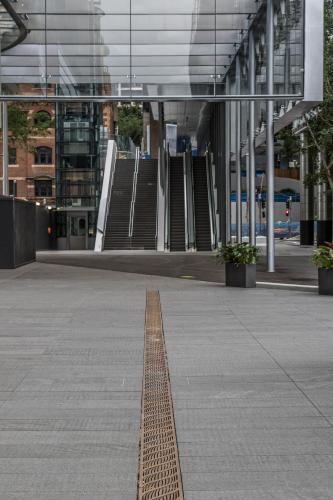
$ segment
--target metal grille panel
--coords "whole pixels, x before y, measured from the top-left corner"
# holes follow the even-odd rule
[[[140,459],[138,493],[138,500],[184,500],[175,426],[167,357],[164,336],[160,299],[158,291],[147,291],[145,326],[144,372],[143,383],[140,447]]]

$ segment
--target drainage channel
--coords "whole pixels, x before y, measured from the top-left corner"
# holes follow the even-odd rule
[[[178,450],[168,365],[164,336],[160,297],[158,291],[147,291],[146,305],[144,363],[141,421],[139,471],[138,486],[138,500],[184,500]]]

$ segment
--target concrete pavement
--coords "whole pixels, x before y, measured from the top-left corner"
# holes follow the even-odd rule
[[[261,289],[249,290],[227,289],[219,284],[131,274],[95,269],[36,263],[14,271],[0,271],[0,499],[41,500],[65,499],[135,500],[136,492],[143,356],[143,339],[145,295],[147,287],[160,289],[181,463],[186,500],[258,500],[331,499],[333,495],[333,320],[332,299],[298,291]]]
[[[192,279],[213,282],[224,283],[224,266],[216,264],[213,252],[183,253],[185,252],[162,253],[154,251],[106,251],[100,254],[90,251],[54,251],[52,252],[39,252],[37,258],[39,262],[99,269],[159,276],[180,277],[185,276]],[[300,247],[296,241],[276,241],[276,273],[266,273],[265,247],[263,245],[263,239],[258,240],[258,245],[263,252],[258,265],[257,274],[258,281],[297,285],[316,286],[318,282],[318,273],[311,261],[313,247]]]

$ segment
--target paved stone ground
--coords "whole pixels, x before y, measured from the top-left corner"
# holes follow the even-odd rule
[[[0,500],[107,500],[135,500],[137,474],[145,296],[146,287],[160,289],[186,500],[283,500],[306,499],[324,500],[333,498],[333,319],[332,298],[298,291],[262,289],[246,290],[227,289],[217,284],[44,264],[34,264],[14,271],[0,271]]]
[[[186,276],[198,280],[224,283],[224,266],[217,265],[212,252],[188,253],[166,253],[131,251],[106,251],[101,254],[87,251],[85,252],[39,252],[38,257],[39,262],[83,267],[152,275],[174,277]],[[300,248],[296,242],[282,242],[276,241],[276,257],[277,270],[276,274],[266,273],[266,261],[263,254],[258,265],[257,280],[264,282],[283,283],[303,285],[317,285],[318,280],[317,271],[309,258],[314,248]],[[264,254],[265,249],[262,248]]]

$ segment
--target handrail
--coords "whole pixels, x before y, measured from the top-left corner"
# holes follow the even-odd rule
[[[186,217],[185,221],[186,225],[186,230],[187,244],[186,248],[193,251],[196,246],[195,221],[195,217],[194,186],[193,173],[192,156],[191,151],[184,152],[184,163],[186,174],[184,181],[186,184],[186,190],[185,194],[186,198],[186,206],[185,204]]]
[[[208,192],[209,214],[210,221],[211,243],[212,249],[216,248],[217,244],[217,233],[215,213],[215,209],[214,190],[212,177],[211,166],[211,153],[208,148],[206,151],[206,163],[207,185]]]
[[[140,160],[140,149],[136,147],[135,161],[135,165],[133,179],[132,196],[130,212],[129,229],[128,235],[130,239],[132,238],[133,234],[134,223],[135,209],[137,186],[138,173]]]
[[[192,247],[194,251],[196,248],[196,226],[195,207],[194,186],[193,162],[192,154],[191,152],[190,155],[190,177],[191,185],[192,205],[192,233],[193,231],[192,240]]]
[[[165,250],[170,250],[170,190],[169,185],[170,167],[170,163],[169,144],[166,151],[162,151],[162,154],[165,154],[165,160],[166,158],[165,167],[166,165],[165,172]]]
[[[187,152],[183,153],[183,165],[184,187],[184,211],[185,233],[185,249],[188,250],[189,248],[189,238],[188,217],[188,202],[187,198],[188,194],[187,177],[187,160],[186,153]]]
[[[101,197],[99,207],[95,245],[95,252],[100,252],[103,250],[106,227],[109,211],[115,168],[117,156],[117,146],[115,140],[109,140],[108,142],[106,159],[105,164]]]

